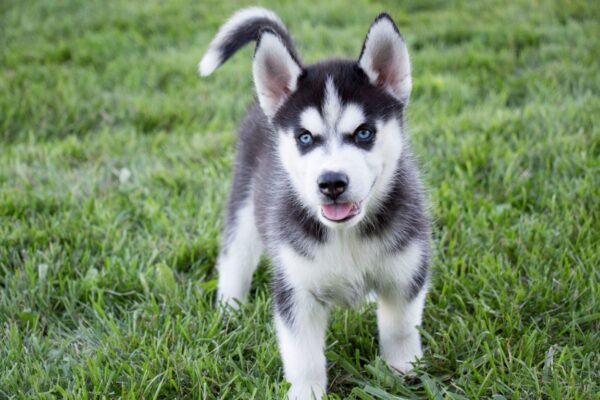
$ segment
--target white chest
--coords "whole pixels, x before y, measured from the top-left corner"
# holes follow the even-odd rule
[[[409,244],[404,251],[392,254],[385,252],[383,244],[379,241],[362,239],[352,235],[336,235],[329,239],[327,243],[317,248],[314,257],[310,258],[301,256],[285,245],[279,253],[279,260],[284,271],[292,286],[306,290],[313,294],[316,298],[326,303],[352,306],[362,301],[370,292],[377,291],[378,288],[392,284],[401,285],[407,285],[417,267],[421,252],[421,247],[417,242]]]

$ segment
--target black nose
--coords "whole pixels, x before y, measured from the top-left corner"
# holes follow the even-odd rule
[[[345,191],[348,185],[349,179],[347,175],[343,173],[337,172],[325,172],[318,178],[317,182],[321,193],[333,199],[337,198],[340,195]]]

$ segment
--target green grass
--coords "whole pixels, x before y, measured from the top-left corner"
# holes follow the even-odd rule
[[[0,6],[0,398],[183,398],[262,399],[281,398],[287,390],[271,321],[268,266],[260,269],[253,286],[251,302],[236,315],[223,317],[213,309],[219,230],[232,166],[235,129],[253,98],[249,46],[209,79],[199,80],[195,67],[220,22],[243,4],[231,1],[60,1],[4,0]],[[327,341],[330,398],[373,399],[423,398],[600,399],[600,1],[526,1],[468,3],[437,1],[331,1],[315,6],[308,2],[274,1],[269,5],[288,23],[307,62],[334,55],[356,57],[371,19],[384,9],[393,14],[410,46],[414,72],[414,88],[409,115],[411,137],[425,173],[435,221],[433,279],[423,324],[425,356],[414,377],[395,377],[378,357],[375,316],[372,307],[335,311]]]

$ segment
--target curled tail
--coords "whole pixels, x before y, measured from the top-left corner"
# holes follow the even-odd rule
[[[256,40],[263,29],[269,29],[275,32],[279,36],[294,58],[299,61],[298,54],[290,35],[286,27],[278,16],[273,12],[267,9],[259,7],[249,7],[241,10],[237,12],[226,22],[222,25],[199,64],[199,72],[201,76],[208,76],[234,54],[238,50],[248,42]]]

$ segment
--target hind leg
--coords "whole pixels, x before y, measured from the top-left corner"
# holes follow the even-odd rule
[[[217,267],[219,275],[218,284],[218,298],[221,303],[237,308],[239,302],[243,302],[246,298],[250,288],[253,274],[257,267],[262,251],[262,246],[256,225],[252,197],[250,196],[236,209],[230,209],[222,239],[222,247],[217,263]]]

